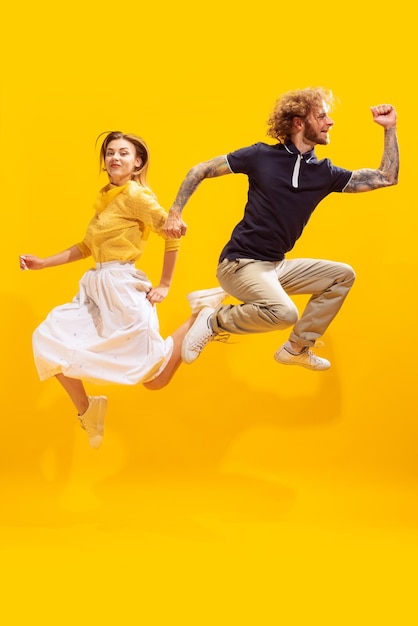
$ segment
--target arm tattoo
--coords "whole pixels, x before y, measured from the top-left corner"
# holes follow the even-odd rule
[[[344,191],[350,193],[363,192],[389,186],[396,185],[398,181],[399,165],[399,151],[396,133],[396,128],[385,129],[385,136],[384,151],[381,163],[378,169],[369,169],[365,168],[354,171],[352,176]]]
[[[343,192],[349,193],[353,193],[373,190],[385,186],[385,179],[379,170],[376,170],[364,168],[354,171],[352,177]]]
[[[169,212],[174,212],[181,213],[188,200],[200,184],[205,178],[212,178],[232,173],[225,156],[221,156],[199,164],[190,169],[182,183],[172,206]]]

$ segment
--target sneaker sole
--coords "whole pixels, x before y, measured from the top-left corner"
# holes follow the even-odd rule
[[[221,287],[218,287],[214,288],[194,291],[187,295],[188,298],[192,293],[194,297],[198,297],[210,295],[220,295],[225,293],[225,292]]]
[[[89,441],[90,447],[95,448],[93,449],[98,449],[102,443],[103,437],[102,435],[97,435],[95,436],[90,438]]]
[[[210,307],[203,307],[198,314],[194,323],[188,331],[185,336],[182,343],[181,351],[181,355],[182,361],[186,364],[190,364],[192,363],[200,356],[201,352],[196,353],[196,357],[195,355],[194,358],[190,359],[186,358],[186,351],[185,344],[188,337],[188,336],[199,319],[200,315],[205,315],[207,314],[205,310],[206,309]]]
[[[192,309],[193,309],[202,297],[202,306],[212,306],[204,304],[208,299],[212,299],[219,300],[219,304],[227,296],[226,292],[220,287],[206,290],[202,290],[196,291],[189,293],[186,297]]]
[[[282,360],[280,360],[275,354],[274,357],[275,361],[279,363],[280,364],[292,366],[296,366],[303,367],[311,371],[324,371],[330,368],[331,364],[330,364],[325,367],[318,368],[312,367],[308,365],[301,362],[294,362],[296,361],[290,362]]]
[[[107,398],[103,397],[105,401],[101,401],[99,405],[98,421],[97,425],[97,429],[99,432],[99,434],[95,435],[89,439],[90,446],[95,449],[99,448],[102,442],[104,434],[104,427],[105,419],[107,408]]]

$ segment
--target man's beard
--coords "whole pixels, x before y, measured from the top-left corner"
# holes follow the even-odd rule
[[[305,126],[304,137],[309,141],[318,144],[325,145],[329,143],[329,138],[327,133],[326,138],[322,133],[316,132],[311,124],[308,120],[305,120]]]

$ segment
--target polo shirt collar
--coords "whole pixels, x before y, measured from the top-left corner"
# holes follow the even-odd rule
[[[293,188],[298,188],[299,186],[300,163],[302,159],[308,161],[314,154],[314,150],[312,149],[309,151],[302,154],[295,146],[292,142],[288,142],[284,144],[284,145],[287,152],[297,157],[294,165],[292,174],[291,183]]]
[[[288,153],[296,155],[302,154],[301,155],[305,158],[303,159],[307,160],[313,156],[314,156],[314,148],[304,153],[301,153],[291,141],[289,141],[284,143],[284,146]]]

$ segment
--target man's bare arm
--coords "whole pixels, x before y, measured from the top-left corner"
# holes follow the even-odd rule
[[[190,197],[205,178],[212,178],[221,176],[232,173],[230,169],[225,155],[223,155],[197,165],[191,168],[184,179],[181,185],[171,208],[170,207],[168,218],[164,228],[165,233],[172,238],[178,238],[186,234],[187,227],[181,218],[181,214]]]
[[[370,169],[366,168],[355,170],[344,192],[352,193],[369,191],[380,188],[398,184],[399,164],[399,149],[396,131],[396,114],[393,108],[379,115],[379,111],[380,107],[373,107],[372,112],[376,122],[384,127],[384,150],[381,163],[378,169]],[[388,107],[391,105],[381,105],[381,107]],[[389,125],[389,116],[391,121],[391,125]]]

